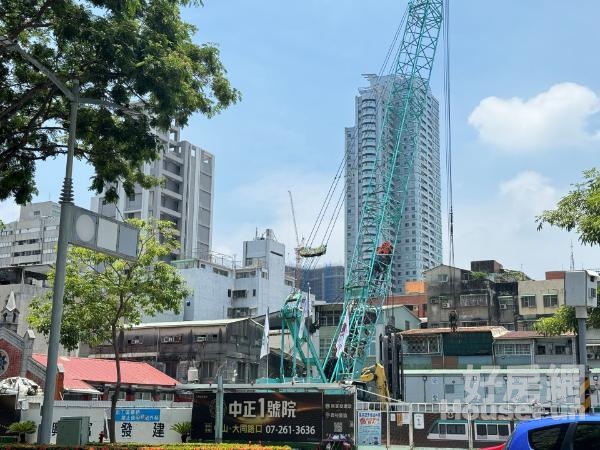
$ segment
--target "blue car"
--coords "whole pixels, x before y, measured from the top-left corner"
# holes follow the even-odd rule
[[[530,420],[520,423],[515,429],[504,446],[504,450],[590,450],[600,448],[600,415],[582,415],[578,416],[561,416]]]

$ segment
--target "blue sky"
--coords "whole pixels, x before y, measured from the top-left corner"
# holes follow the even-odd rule
[[[478,0],[451,1],[451,88],[454,170],[455,252],[457,265],[467,268],[470,260],[495,258],[506,267],[521,269],[539,279],[545,270],[559,270],[569,266],[570,240],[574,241],[576,266],[600,267],[599,248],[579,247],[576,235],[549,229],[535,231],[534,215],[553,206],[585,169],[598,164],[600,149],[600,60],[597,55],[600,38],[597,32],[600,3],[592,0],[568,4],[538,0],[490,2]],[[286,2],[265,0],[259,2],[206,0],[204,7],[184,10],[184,18],[198,27],[196,42],[217,42],[233,85],[242,92],[242,101],[211,120],[194,115],[181,137],[216,154],[216,184],[213,249],[239,256],[243,239],[252,238],[256,229],[273,228],[290,252],[294,241],[287,191],[293,191],[301,235],[309,233],[326,191],[343,155],[343,128],[354,124],[354,97],[359,87],[367,85],[361,74],[378,72],[406,6],[406,1],[325,1]],[[39,200],[57,200],[64,163],[61,159],[38,167]],[[89,207],[89,168],[77,164],[77,204]],[[342,262],[342,218],[323,262]],[[443,105],[442,52],[438,52],[432,83],[433,91]],[[15,207],[7,202],[0,205],[0,217],[7,221],[15,217]]]

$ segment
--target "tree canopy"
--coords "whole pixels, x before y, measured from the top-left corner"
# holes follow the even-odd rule
[[[141,173],[143,163],[157,159],[161,149],[152,129],[166,129],[173,124],[184,126],[193,112],[199,112],[209,117],[239,100],[240,94],[229,83],[216,46],[212,44],[196,45],[192,39],[196,29],[181,19],[179,7],[202,2],[186,0],[3,0],[0,4],[0,38],[15,41],[27,52],[42,63],[62,81],[79,80],[82,96],[107,101],[144,112],[133,116],[101,107],[82,105],[77,120],[76,157],[89,162],[96,169],[90,187],[98,192],[106,188],[108,201],[116,198],[115,182],[121,180],[127,193],[131,193],[136,182],[145,187],[157,181]],[[69,123],[69,103],[48,78],[20,56],[0,43],[0,201],[12,197],[20,204],[29,201],[36,192],[35,177],[36,163],[66,153],[66,133]]]
[[[579,183],[574,184],[574,188],[559,201],[556,209],[544,211],[541,216],[536,218],[539,231],[545,223],[568,231],[575,230],[583,244],[600,245],[600,170],[593,168],[584,172],[584,181]]]
[[[138,260],[128,261],[79,247],[72,247],[69,251],[66,272],[63,316],[61,325],[60,342],[66,349],[73,350],[81,343],[86,343],[93,347],[102,344],[111,344],[115,357],[117,380],[115,390],[111,399],[111,439],[113,443],[116,405],[121,385],[119,336],[121,331],[140,323],[144,316],[151,316],[167,311],[179,312],[182,302],[190,293],[184,280],[174,266],[162,260],[173,252],[178,246],[178,240],[170,222],[160,221],[145,222],[139,219],[132,219],[128,222],[140,228],[140,239],[138,247]],[[51,322],[52,291],[44,297],[34,299],[31,304],[28,318],[33,328],[45,335],[49,334]],[[54,281],[54,270],[49,273],[50,282]]]
[[[584,181],[573,185],[573,189],[559,201],[556,209],[544,211],[536,220],[538,225],[540,231],[545,223],[569,231],[575,230],[583,244],[600,245],[600,171],[595,168],[583,172]],[[535,322],[534,327],[536,331],[546,335],[558,335],[567,332],[578,332],[577,320],[575,316],[575,308],[564,305],[551,317],[543,318]],[[600,308],[591,308],[588,312],[587,327],[600,328]]]

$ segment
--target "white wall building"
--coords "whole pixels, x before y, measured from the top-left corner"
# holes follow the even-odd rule
[[[145,320],[145,322],[215,320],[229,318],[251,317],[265,314],[268,309],[272,312],[280,310],[283,303],[293,288],[294,281],[292,277],[285,274],[285,245],[276,241],[272,230],[266,230],[265,234],[243,244],[243,257],[241,264],[226,256],[212,253],[206,257],[174,261],[175,266],[179,268],[193,294],[185,301],[180,314],[162,314]]]
[[[167,132],[156,132],[164,150],[158,160],[144,165],[144,173],[165,179],[164,185],[145,190],[136,185],[135,195],[127,196],[123,188],[119,184],[119,201],[115,204],[104,203],[104,194],[93,197],[91,203],[91,209],[101,214],[121,220],[131,218],[154,218],[172,221],[179,232],[180,238],[180,249],[172,259],[199,258],[206,258],[210,251],[212,242],[212,222],[214,179],[214,155],[186,141],[180,140],[180,129],[174,128]]]
[[[32,265],[41,264],[54,264],[56,259],[56,248],[58,237],[60,218],[60,204],[51,201],[47,202],[33,203],[21,207],[19,220],[5,224],[4,228],[0,233],[0,267]]]

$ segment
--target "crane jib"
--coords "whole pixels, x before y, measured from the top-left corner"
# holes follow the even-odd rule
[[[395,249],[398,232],[408,193],[409,176],[397,170],[398,162],[402,161],[412,168],[417,147],[418,127],[424,110],[430,77],[443,17],[443,0],[413,1],[409,3],[405,28],[392,73],[386,78],[384,115],[379,135],[371,179],[364,183],[369,189],[362,203],[357,241],[346,279],[344,303],[342,317],[348,314],[350,326],[344,340],[344,350],[336,359],[336,348],[341,330],[341,319],[322,367],[330,368],[327,378],[331,381],[358,379],[364,366],[369,347],[374,338],[376,324],[390,285],[390,262],[382,270],[376,247],[382,242],[389,241]],[[391,192],[396,191],[393,198]]]
[[[418,144],[419,128],[429,90],[429,82],[443,19],[444,0],[413,0],[409,2],[403,36],[390,73],[384,78],[383,117],[379,132],[371,174],[363,183],[366,188],[360,208],[357,240],[346,276],[342,314],[325,358],[321,359],[311,340],[309,328],[305,326],[309,318],[306,309],[311,307],[298,288],[286,300],[281,310],[282,324],[282,349],[284,349],[284,335],[289,332],[292,342],[292,373],[296,375],[296,360],[303,362],[308,379],[314,366],[320,382],[358,380],[364,367],[369,348],[375,337],[376,325],[390,286],[390,271],[393,251],[396,247],[399,229],[408,194],[410,171],[413,167]],[[297,238],[297,253],[321,254],[327,248],[304,249]],[[392,248],[386,259],[376,251],[382,242],[388,242]],[[280,362],[280,381],[285,381],[284,354],[282,350]],[[405,173],[397,170],[400,162],[408,169]],[[290,192],[290,201],[294,218],[293,203]]]

